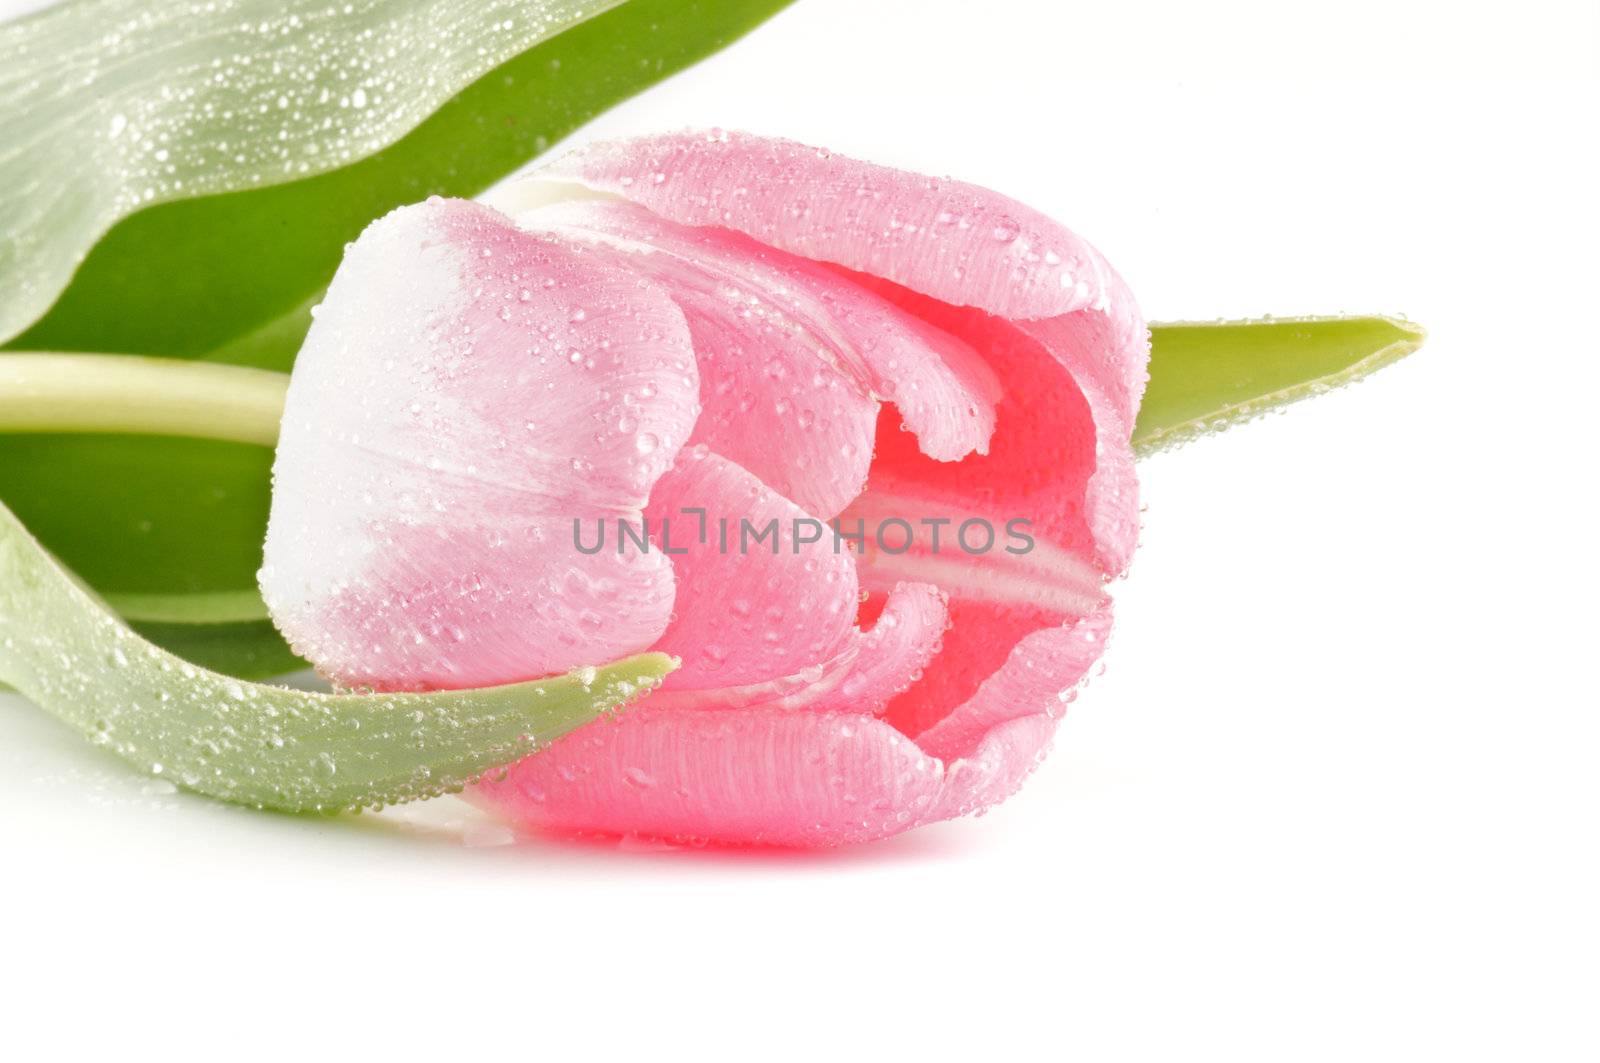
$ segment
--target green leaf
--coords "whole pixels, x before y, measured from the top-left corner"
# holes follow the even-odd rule
[[[248,591],[255,586],[269,506],[272,451],[260,446],[158,436],[107,435],[0,435],[0,497],[50,549],[100,593],[114,597],[125,595]]]
[[[456,91],[505,59],[606,8],[605,0],[552,0],[425,3],[360,0],[341,5],[312,0],[226,0],[200,7],[129,0],[79,0],[0,28],[0,87],[8,104],[0,114],[0,186],[12,190],[0,202],[0,226],[13,236],[0,254],[0,284],[16,294],[0,314],[0,335],[11,335],[50,305],[90,247],[117,221],[151,204],[251,189],[337,169],[381,149],[412,129]]]
[[[787,0],[588,0],[362,0],[334,5],[318,0],[220,0],[201,9],[135,0],[78,0],[0,28],[0,230],[11,235],[0,247],[0,338],[11,337],[38,317],[73,278],[50,312],[11,344],[20,349],[113,351],[199,357],[301,310],[329,280],[347,242],[389,209],[435,194],[473,196],[596,114],[728,43],[786,4]],[[250,353],[250,363],[287,369],[300,339],[293,327],[278,342]]]
[[[1260,416],[1272,409],[1345,386],[1419,349],[1427,333],[1412,322],[1377,316],[1267,319],[1254,321],[1153,324],[1150,375],[1132,441],[1141,457]]]
[[[552,680],[470,690],[409,694],[323,694],[250,683],[196,667],[156,647],[124,625],[51,558],[5,507],[0,504],[0,682],[7,683],[80,733],[135,765],[193,791],[245,805],[287,811],[336,811],[413,800],[454,790],[646,692],[674,667],[670,658],[651,653]]]

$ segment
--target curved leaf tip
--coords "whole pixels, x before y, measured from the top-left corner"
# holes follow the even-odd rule
[[[1150,375],[1133,438],[1136,451],[1143,457],[1260,416],[1271,410],[1351,384],[1419,349],[1427,337],[1423,327],[1402,319],[1381,316],[1281,318],[1205,323],[1153,323]]]

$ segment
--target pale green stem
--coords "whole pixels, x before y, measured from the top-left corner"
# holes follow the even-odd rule
[[[0,353],[0,432],[63,433],[120,433],[183,436],[271,446],[276,444],[289,376],[261,369],[138,356],[40,352]]]

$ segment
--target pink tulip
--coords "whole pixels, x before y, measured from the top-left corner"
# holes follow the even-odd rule
[[[438,199],[392,212],[350,246],[295,367],[279,449],[262,587],[274,617],[295,648],[337,680],[389,689],[455,687],[528,679],[655,649],[682,657],[681,668],[634,710],[591,724],[475,788],[471,797],[517,823],[558,829],[791,845],[853,843],[985,808],[1013,793],[1046,750],[1063,707],[1102,650],[1111,622],[1106,582],[1126,566],[1139,528],[1130,434],[1144,382],[1148,332],[1124,283],[1089,244],[1029,207],[979,187],[879,167],[785,141],[714,132],[599,143],[524,177],[488,205]],[[776,548],[721,546],[718,524],[762,526],[777,518]],[[616,521],[649,523],[650,549],[615,544]],[[834,519],[846,537],[864,529],[870,548],[813,528]]]

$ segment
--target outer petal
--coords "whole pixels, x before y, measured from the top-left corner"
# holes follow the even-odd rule
[[[463,686],[511,681],[612,659],[649,646],[665,628],[673,599],[672,569],[661,555],[584,554],[576,548],[573,518],[637,519],[650,490],[689,435],[696,412],[697,375],[682,314],[661,291],[552,240],[529,237],[487,207],[435,200],[397,211],[369,227],[347,254],[300,355],[287,399],[261,583],[272,616],[297,650],[335,678],[390,687]]]
[[[1070,632],[1044,631],[1018,646],[1010,661],[930,744],[953,751],[940,756],[876,717],[793,711],[772,706],[685,712],[649,703],[620,717],[596,722],[473,788],[468,797],[520,825],[568,832],[627,833],[738,844],[827,846],[880,839],[922,824],[982,810],[1012,794],[1044,756],[1064,701],[1055,684],[1073,685],[1097,653],[1086,633],[1105,631],[1101,618]]]
[[[733,844],[828,846],[882,839],[925,823],[977,811],[1013,793],[1044,754],[1057,721],[1041,716],[1021,718],[996,729],[973,757],[947,765],[925,753],[885,722],[869,717],[787,712],[770,708],[682,713],[652,709],[647,704],[616,720],[592,724],[468,791],[468,798],[521,826],[568,832],[642,835]]]
[[[733,843],[817,846],[872,840],[915,826],[939,806],[945,768],[889,725],[875,718],[788,711],[768,707],[690,712],[654,709],[648,702],[613,720],[599,720],[511,767],[502,780],[481,782],[468,796],[519,825],[566,831],[648,835]]]
[[[928,819],[945,819],[980,813],[1013,795],[1048,753],[1058,722],[1057,718],[1032,714],[1003,724],[987,734],[973,755],[952,764],[935,808]]]
[[[865,383],[838,360],[824,336],[771,301],[759,287],[747,282],[742,269],[694,253],[692,231],[671,225],[630,204],[581,200],[518,216],[519,223],[536,231],[554,231],[572,240],[586,240],[621,266],[650,277],[670,293],[686,315],[700,369],[702,411],[692,439],[737,463],[807,511],[824,518],[833,516],[862,490],[870,461],[878,405]]]
[[[633,200],[661,215],[686,224],[733,228],[784,251],[882,277],[950,304],[975,306],[999,316],[1018,319],[1048,318],[1088,308],[1111,306],[1117,281],[1106,261],[1086,242],[1036,210],[996,192],[954,180],[929,177],[856,160],[786,140],[714,131],[680,133],[592,143],[530,173],[527,180],[571,182]]]

